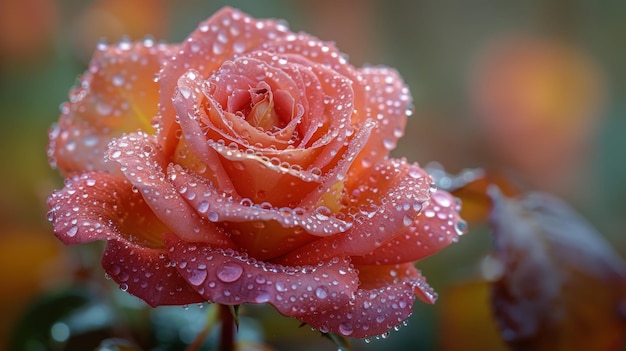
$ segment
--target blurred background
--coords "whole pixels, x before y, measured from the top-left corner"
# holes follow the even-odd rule
[[[626,181],[626,47],[624,43],[626,3],[619,1],[600,2],[564,0],[504,2],[493,0],[464,1],[286,0],[227,1],[193,0],[176,1],[161,0],[0,0],[0,146],[5,162],[0,169],[0,336],[0,350],[18,331],[16,325],[36,306],[47,306],[61,290],[66,292],[81,274],[104,276],[94,257],[60,245],[46,219],[46,199],[52,189],[62,187],[61,177],[46,164],[47,129],[59,117],[59,106],[88,63],[99,39],[115,42],[125,35],[137,41],[148,35],[167,42],[180,42],[203,20],[225,4],[239,8],[254,16],[286,19],[293,31],[304,31],[337,44],[353,65],[384,65],[397,68],[412,90],[415,111],[394,154],[423,165],[436,160],[452,172],[477,167],[507,171],[532,189],[538,189],[557,194],[588,218],[621,254],[626,257]],[[408,326],[384,341],[354,342],[355,350],[395,349],[458,350],[471,341],[481,350],[503,350],[487,307],[487,292],[479,267],[490,247],[487,230],[477,223],[459,243],[417,264],[441,297],[434,307],[418,303]],[[251,334],[281,350],[333,348],[332,344],[295,322],[280,318],[269,309],[249,308]],[[42,324],[44,338],[63,339],[64,331]],[[177,308],[193,325],[194,312]],[[75,265],[95,268],[95,273],[82,273]],[[112,281],[104,284],[116,289]]]

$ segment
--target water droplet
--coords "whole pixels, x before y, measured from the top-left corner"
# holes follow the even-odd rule
[[[238,264],[233,262],[225,263],[217,273],[217,276],[222,282],[229,283],[233,282],[237,280],[241,277],[243,272],[243,268]]]
[[[197,211],[200,213],[206,213],[208,210],[210,206],[210,203],[207,201],[202,201],[198,204]]]
[[[179,86],[178,88],[180,92],[183,96],[185,99],[189,99],[192,93],[191,89],[185,86]]]
[[[108,273],[110,273],[112,275],[118,275],[120,273],[121,269],[119,266],[115,265],[111,266]]]
[[[468,227],[467,222],[461,219],[461,220],[458,221],[455,226],[456,232],[458,235],[462,235],[466,233],[468,229]]]
[[[280,281],[277,281],[275,285],[277,291],[282,292],[286,292],[288,290],[284,283]]]
[[[78,227],[76,226],[72,226],[67,232],[66,234],[70,237],[74,237],[76,235],[78,231]]]
[[[321,299],[324,299],[328,297],[328,289],[324,286],[320,286],[316,288],[315,293],[316,296]]]
[[[121,75],[115,75],[112,77],[112,81],[113,85],[119,87],[123,85],[125,81],[124,77]]]
[[[207,217],[211,222],[217,222],[219,219],[219,214],[216,212],[210,212]]]
[[[423,177],[422,173],[417,169],[415,168],[411,168],[409,171],[409,176],[415,179],[419,179]]]
[[[384,147],[389,150],[392,150],[395,146],[396,145],[394,140],[391,138],[384,138],[383,143]]]
[[[206,279],[207,275],[208,274],[206,270],[196,269],[194,269],[191,273],[191,274],[188,278],[189,283],[193,285],[198,286],[202,284]]]
[[[260,290],[262,291],[258,291],[257,295],[255,298],[255,302],[258,303],[264,303],[269,301],[270,299],[270,294],[266,291]]]
[[[404,226],[411,226],[409,225],[413,224],[413,219],[408,216],[404,216],[403,218],[403,222]]]
[[[443,207],[449,207],[451,204],[452,203],[450,199],[443,193],[439,192],[436,192],[432,194],[432,196],[433,200],[439,205]]]
[[[96,103],[96,112],[101,115],[103,116],[107,116],[113,111],[113,107],[110,105],[103,102],[100,102]]]
[[[342,335],[347,336],[353,333],[353,327],[351,323],[347,322],[345,323],[341,323],[339,326],[339,331]]]

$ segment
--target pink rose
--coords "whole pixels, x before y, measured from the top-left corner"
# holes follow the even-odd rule
[[[224,8],[198,27],[180,46],[125,42],[99,48],[79,86],[72,91],[59,122],[50,134],[49,157],[68,177],[64,188],[49,197],[49,216],[57,236],[67,245],[106,239],[107,245],[101,261],[105,270],[121,288],[155,306],[208,301],[221,304],[270,303],[283,315],[291,316],[320,330],[359,338],[382,334],[410,316],[414,295],[431,304],[437,297],[412,263],[436,252],[457,239],[464,225],[458,214],[454,197],[431,187],[431,178],[417,165],[387,156],[403,132],[411,100],[408,89],[395,71],[384,67],[353,68],[333,45],[303,33],[294,34],[278,21],[254,19],[234,9]]]

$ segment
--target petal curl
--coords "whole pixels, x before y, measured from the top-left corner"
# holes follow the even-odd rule
[[[293,266],[287,267],[255,260],[232,250],[215,249],[204,243],[192,243],[181,240],[174,235],[166,235],[165,240],[168,250],[168,256],[177,263],[176,267],[181,275],[206,299],[212,302],[230,305],[236,305],[244,303],[270,303],[283,315],[299,318],[304,316],[340,308],[349,302],[358,285],[357,273],[351,268],[349,261],[338,258],[327,263],[314,266]]]
[[[281,259],[281,263],[290,264],[297,262],[311,264],[339,255],[362,256],[385,244],[408,230],[430,196],[430,177],[416,164],[409,164],[402,160],[389,159],[373,168],[371,176],[367,179],[352,179],[346,187],[352,204],[348,209],[348,213],[354,215],[354,221],[352,226],[348,231],[330,237],[326,237],[294,250]]]
[[[221,190],[231,193],[235,191],[231,179],[224,169],[220,161],[219,155],[207,143],[207,139],[202,125],[198,120],[198,114],[206,118],[202,103],[204,97],[201,90],[204,79],[200,73],[194,70],[190,70],[183,75],[178,79],[178,85],[171,100],[175,107],[180,123],[182,130],[182,138],[179,143],[183,143],[198,157],[200,162],[210,171],[211,177],[218,185]]]
[[[467,226],[465,221],[460,218],[455,197],[444,191],[438,190],[431,194],[431,200],[424,207],[420,214],[416,217],[413,225],[404,234],[398,236],[388,243],[361,257],[354,257],[353,261],[358,264],[381,264],[386,265],[407,262],[412,262],[422,259],[439,251],[453,242],[458,241],[458,237],[466,231]]]
[[[398,139],[403,135],[407,119],[407,112],[411,107],[412,99],[408,88],[396,70],[384,67],[367,67],[359,70],[358,74],[362,78],[359,82],[365,92],[364,106],[356,106],[357,109],[362,109],[361,113],[357,115],[354,124],[367,119],[371,119],[377,122],[377,127],[373,131],[367,144],[359,155],[351,172],[357,174],[366,168],[377,163],[387,156],[391,150],[395,148]]]
[[[170,100],[173,95],[178,79],[191,68],[198,69],[201,75],[210,76],[224,61],[237,55],[252,51],[263,43],[286,35],[290,30],[280,21],[255,19],[240,11],[229,7],[224,7],[204,22],[200,23],[196,30],[182,43],[180,50],[172,59],[165,63],[159,75],[159,79],[161,88],[160,113],[162,117],[159,138],[165,152],[170,153],[175,148],[177,140],[176,135],[178,128],[176,121],[176,115]]]
[[[171,166],[168,171],[172,183],[187,202],[205,219],[227,228],[232,240],[254,258],[265,260],[282,255],[294,248],[310,242],[320,236],[330,236],[347,230],[351,224],[341,219],[337,218],[325,207],[309,210],[303,208],[273,207],[269,203],[255,204],[249,199],[234,198],[218,191],[215,187],[206,180],[193,175],[178,166]]]
[[[287,206],[297,200],[284,195],[310,192],[317,185],[316,180],[319,175],[315,175],[298,165],[316,156],[313,150],[299,150],[293,149],[285,152],[282,156],[296,158],[293,165],[283,162],[275,157],[271,158],[262,151],[256,151],[251,148],[240,150],[236,143],[237,139],[233,136],[218,134],[218,140],[212,140],[203,131],[215,125],[209,122],[210,118],[204,110],[203,96],[201,92],[203,80],[197,73],[190,71],[181,77],[178,88],[173,99],[180,120],[183,136],[192,152],[198,156],[200,160],[214,174],[210,178],[221,191],[249,198],[259,202],[267,201],[277,206]],[[212,99],[207,99],[209,109],[208,113],[212,115],[220,115],[224,112],[217,106],[211,104]],[[280,192],[273,191],[280,182],[290,189]],[[277,151],[274,156],[279,156],[283,152]],[[227,146],[226,141],[234,142]],[[217,119],[223,119],[223,116],[218,116]]]
[[[135,244],[118,237],[108,241],[102,257],[102,265],[109,277],[119,284],[121,289],[140,298],[153,307],[161,305],[180,305],[203,302],[204,298],[191,288],[168,259],[164,248],[158,249],[149,248]]]
[[[64,188],[53,193],[48,200],[49,211],[48,216],[54,227],[54,233],[62,242],[68,245],[74,245],[104,239],[123,237],[130,241],[149,247],[163,247],[162,234],[171,230],[158,219],[144,201],[140,194],[133,192],[131,184],[127,180],[102,172],[92,172],[73,176],[67,179]]]
[[[318,64],[328,69],[332,70],[354,82],[357,82],[359,76],[354,67],[349,64],[344,54],[339,51],[332,42],[325,42],[315,37],[305,33],[289,34],[264,43],[262,47],[264,51],[276,52],[282,56],[287,56],[289,59],[302,62],[305,66],[309,66],[313,63]]]
[[[177,46],[160,44],[155,44],[149,40],[139,43],[124,42],[113,46],[100,45],[91,62],[88,70],[81,78],[79,85],[70,92],[70,101],[61,105],[62,114],[57,125],[52,128],[49,134],[48,155],[50,164],[59,168],[63,173],[68,174],[73,172],[99,170],[117,172],[118,165],[106,162],[105,151],[109,141],[125,132],[135,131],[140,128],[146,131],[152,131],[151,120],[156,115],[159,98],[158,86],[154,81],[154,76],[159,70],[163,62],[176,50]]]
[[[357,266],[361,287],[356,293],[353,300],[349,303],[330,310],[325,310],[308,314],[297,318],[317,328],[323,332],[331,331],[346,336],[357,338],[364,338],[382,334],[402,323],[411,315],[414,301],[414,293],[432,304],[437,297],[416,269],[410,264],[392,266]]]
[[[138,133],[126,135],[112,142],[109,148],[109,157],[120,164],[123,173],[138,190],[158,218],[176,233],[187,240],[204,241],[220,247],[232,247],[232,243],[223,231],[198,216],[196,212],[181,196],[167,179],[164,171],[166,160],[158,145],[154,136],[149,136],[144,133]]]

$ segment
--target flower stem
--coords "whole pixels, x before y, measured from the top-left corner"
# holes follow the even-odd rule
[[[219,315],[221,322],[221,329],[219,345],[219,351],[235,351],[235,321],[233,315],[232,307],[227,305],[219,305]]]

